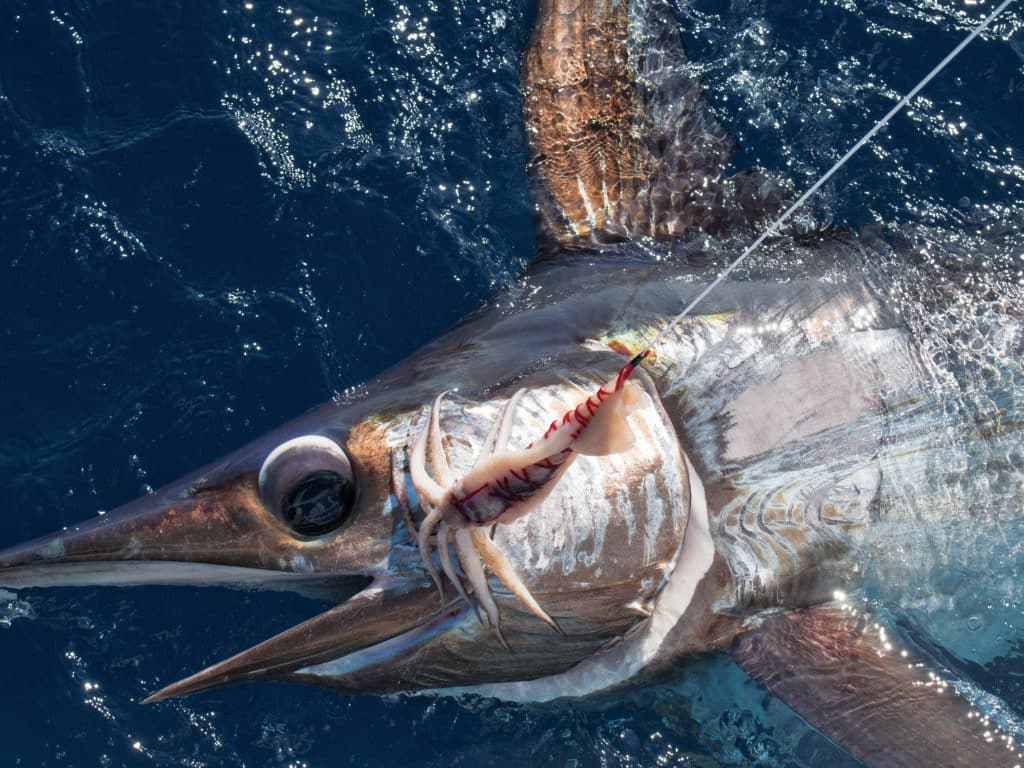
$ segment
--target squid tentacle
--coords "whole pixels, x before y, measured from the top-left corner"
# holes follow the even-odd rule
[[[430,537],[433,531],[442,520],[442,511],[433,508],[427,514],[417,534],[418,547],[425,567],[437,587],[442,604],[446,604],[445,594],[439,572],[434,564],[430,549]]]
[[[439,432],[439,423],[432,413],[428,427],[421,431],[414,444],[409,460],[409,470],[413,485],[421,501],[425,500],[428,504],[436,509],[442,509],[446,504],[447,489],[437,482],[428,472],[426,466],[426,458],[428,439],[432,442],[439,442],[439,438],[435,436],[435,425]],[[438,411],[444,392],[434,401],[433,410]],[[447,463],[445,458],[445,468]]]
[[[483,619],[477,601],[471,599],[453,566],[449,551],[449,534],[451,529],[446,522],[442,521],[438,530],[438,553],[443,571],[456,590],[460,597],[473,607],[479,621],[483,624]]]
[[[440,414],[442,401],[447,392],[442,392],[435,400],[431,409],[428,433],[430,458],[438,483],[445,489],[451,488],[453,480],[449,463],[443,445],[440,423]]]
[[[512,593],[523,604],[538,618],[565,638],[566,634],[557,623],[540,605],[533,596],[502,552],[492,540],[486,530],[475,526],[472,530],[472,541],[475,549],[479,556],[497,577]]]
[[[486,613],[491,627],[497,639],[506,651],[512,652],[500,629],[500,614],[496,603],[490,591],[480,558],[476,556],[472,540],[472,528],[460,528],[455,531],[456,551],[465,573],[474,590],[474,594]]]

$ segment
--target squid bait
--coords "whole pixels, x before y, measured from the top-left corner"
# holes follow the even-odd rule
[[[549,426],[544,434],[521,450],[511,451],[508,445],[516,410],[525,390],[519,390],[504,404],[471,470],[459,480],[453,477],[442,443],[440,413],[444,392],[433,402],[427,426],[407,445],[410,479],[426,515],[416,534],[422,560],[445,601],[440,575],[433,561],[430,538],[436,529],[436,545],[441,568],[462,599],[483,608],[500,643],[508,649],[500,628],[500,616],[484,572],[484,563],[532,614],[565,636],[555,621],[543,610],[490,536],[490,526],[512,521],[524,515],[548,492],[577,455],[603,456],[629,450],[635,440],[627,421],[629,411],[638,404],[638,395],[629,384],[631,374],[650,352],[650,347],[631,359],[615,376]],[[449,551],[449,538],[453,538],[458,561],[477,601],[472,602],[453,565]],[[428,454],[433,473],[427,470]]]

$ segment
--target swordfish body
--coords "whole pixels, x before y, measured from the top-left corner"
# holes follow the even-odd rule
[[[657,1],[541,0],[523,64],[523,95],[530,154],[529,181],[538,221],[538,255],[520,278],[469,318],[364,387],[276,429],[227,457],[94,521],[0,552],[0,585],[11,588],[85,584],[203,583],[333,592],[337,605],[305,622],[151,695],[154,701],[235,683],[272,679],[326,685],[350,692],[428,691],[534,701],[589,695],[659,679],[688,659],[724,656],[867,766],[1013,765],[1022,760],[994,701],[954,685],[955,670],[933,671],[927,636],[897,628],[920,613],[918,574],[930,585],[961,563],[998,563],[997,544],[1012,548],[1021,510],[1024,379],[1018,232],[838,231],[784,232],[709,297],[696,314],[664,337],[632,374],[637,389],[628,420],[634,441],[617,451],[576,457],[521,515],[472,520],[564,634],[556,637],[500,578],[469,558],[441,570],[474,588],[455,601],[441,601],[430,576],[450,557],[448,537],[436,534],[426,561],[416,538],[430,507],[416,479],[416,446],[433,427],[429,463],[463,479],[472,471],[499,422],[510,450],[521,450],[610,379],[781,210],[788,188],[760,169],[725,174],[735,143],[711,113],[684,55],[674,14]],[[500,611],[504,644],[473,614],[488,589]],[[917,257],[926,251],[929,264],[958,263],[937,281]]]

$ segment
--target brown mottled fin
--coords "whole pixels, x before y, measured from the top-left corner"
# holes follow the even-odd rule
[[[644,237],[662,240],[691,237],[702,231],[716,235],[736,226],[746,226],[777,211],[782,197],[777,186],[763,174],[752,170],[722,181],[721,176],[734,151],[735,141],[710,112],[697,78],[687,64],[674,12],[661,0],[541,0],[523,65],[524,109],[528,133],[531,192],[542,240],[557,245],[604,243]]]
[[[1008,768],[1022,763],[1022,747],[979,713],[917,655],[902,647],[882,626],[835,604],[802,611],[769,615],[757,628],[736,637],[732,653],[740,667],[790,706],[798,715],[871,768]]]

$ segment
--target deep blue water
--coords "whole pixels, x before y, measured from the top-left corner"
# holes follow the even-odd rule
[[[147,0],[0,0],[0,544],[10,544],[83,520],[171,480],[394,363],[464,315],[523,267],[533,250],[516,67],[532,21],[532,2],[505,1],[151,2]],[[445,700],[352,698],[320,690],[266,684],[229,689],[148,708],[136,703],[144,694],[323,610],[323,605],[296,597],[209,589],[33,590],[0,600],[0,765],[312,765],[717,765],[720,758],[754,762],[800,747],[807,753],[828,747],[778,712],[770,734],[744,714],[761,696],[754,686],[740,687],[734,710],[722,713],[714,732],[733,734],[727,747],[702,738],[693,715],[655,692],[604,703],[531,709],[494,703],[465,706]],[[715,110],[743,143],[735,167],[760,164],[805,186],[946,52],[990,4],[818,1],[699,3],[679,8],[690,54],[700,64]],[[1024,198],[1024,42],[1019,9],[958,61],[814,205],[818,218],[849,222],[902,219],[954,226],[968,219],[1014,220]]]

